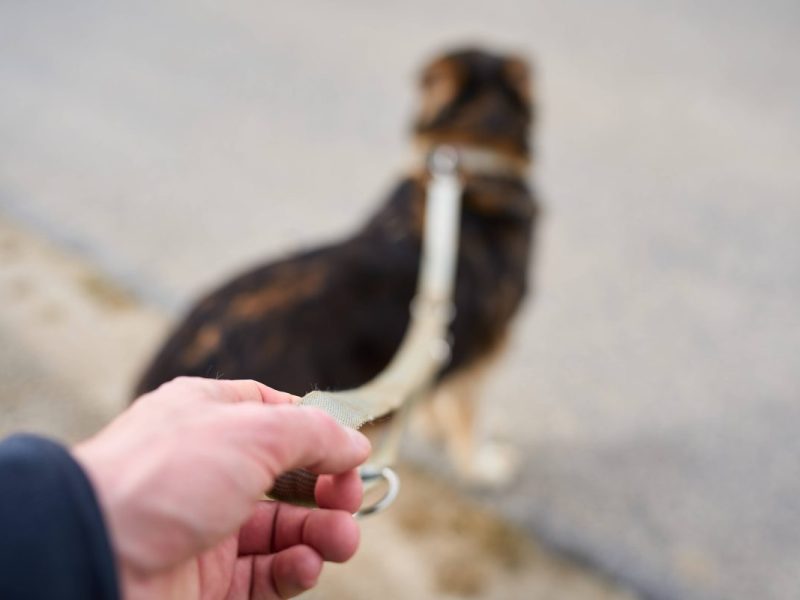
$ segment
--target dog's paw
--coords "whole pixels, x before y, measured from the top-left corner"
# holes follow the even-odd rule
[[[469,478],[470,483],[479,487],[494,489],[506,487],[513,482],[520,470],[521,458],[515,447],[507,443],[495,441],[490,441],[481,445],[476,452],[470,469]]]

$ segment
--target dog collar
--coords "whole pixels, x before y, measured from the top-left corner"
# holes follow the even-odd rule
[[[483,146],[462,144],[448,144],[447,147],[457,154],[458,172],[463,175],[490,176],[510,176],[523,178],[527,175],[528,167],[527,161],[519,158],[515,158],[491,148]],[[423,151],[417,160],[419,168],[427,171],[432,151]]]

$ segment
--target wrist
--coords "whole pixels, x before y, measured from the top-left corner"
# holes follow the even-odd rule
[[[72,455],[85,472],[91,484],[104,517],[108,535],[121,580],[130,574],[144,570],[147,564],[142,559],[147,555],[146,546],[143,542],[140,530],[125,513],[125,498],[124,465],[110,465],[98,457],[103,454],[95,451],[93,439],[72,448]]]

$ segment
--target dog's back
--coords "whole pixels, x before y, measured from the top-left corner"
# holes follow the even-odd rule
[[[136,394],[144,393],[179,375],[255,379],[285,391],[301,395],[313,389],[343,389],[359,386],[380,372],[393,356],[408,325],[410,304],[415,290],[420,256],[420,225],[424,190],[422,181],[409,179],[400,184],[386,205],[359,234],[343,242],[282,260],[243,274],[199,302],[169,338],[141,380]],[[532,200],[523,182],[482,178],[466,185],[455,297],[456,315],[453,325],[453,357],[445,373],[462,368],[492,350],[502,337],[525,292],[531,226],[534,215]],[[472,198],[488,203],[493,195],[503,195],[507,205],[503,211],[487,215],[475,207]]]

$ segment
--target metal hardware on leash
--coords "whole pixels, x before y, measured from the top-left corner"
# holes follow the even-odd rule
[[[376,514],[388,508],[395,500],[399,494],[400,486],[400,478],[392,468],[387,466],[382,468],[364,467],[359,472],[362,482],[367,485],[383,480],[387,484],[387,489],[384,495],[376,502],[366,507],[360,509],[353,515],[357,518],[362,518]]]
[[[459,164],[459,152],[454,146],[443,145],[435,148],[430,154],[428,160],[428,167],[431,172],[436,175],[444,175],[455,174]]]

